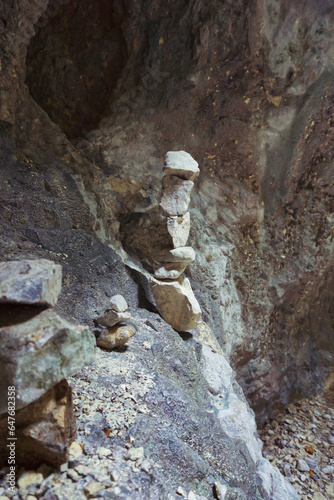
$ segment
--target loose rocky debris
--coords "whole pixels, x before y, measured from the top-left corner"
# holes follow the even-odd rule
[[[270,420],[259,432],[261,438],[264,443],[263,454],[286,478],[294,487],[302,500],[329,500],[334,498],[334,409],[328,406],[324,397],[317,397],[312,400],[303,400],[295,404],[290,404],[286,410],[285,414],[279,415],[274,419]]]
[[[297,496],[292,488],[261,454],[254,418],[229,366],[222,354],[192,337],[185,341],[157,315],[143,310],[135,310],[132,318],[138,333],[129,341],[127,350],[106,352],[98,349],[95,362],[84,368],[69,380],[73,393],[77,424],[77,439],[70,445],[68,460],[57,472],[41,468],[36,471],[19,471],[18,492],[9,494],[5,474],[0,480],[0,494],[16,500],[23,499],[61,500],[95,498],[107,498],[122,500],[211,500],[218,498],[228,500],[239,498],[250,500],[296,500]]]

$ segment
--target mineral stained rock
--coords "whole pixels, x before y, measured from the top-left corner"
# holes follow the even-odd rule
[[[44,259],[37,259],[35,260],[27,260],[4,262],[0,262],[0,303],[14,303],[53,306],[56,304],[61,290],[62,272],[61,266],[51,261]]]
[[[159,281],[153,278],[150,286],[158,310],[164,320],[174,328],[179,331],[187,331],[191,330],[197,326],[201,317],[201,310],[196,298],[192,290],[189,280],[182,275],[177,281]]]
[[[116,348],[123,347],[126,342],[136,333],[136,328],[131,325],[116,325],[111,328],[103,330],[97,340],[97,345],[102,348],[107,349],[112,349]]]
[[[42,397],[16,412],[15,419],[15,437],[17,438],[15,442],[16,464],[31,468],[35,468],[42,464],[47,464],[56,468],[67,460],[67,448],[76,435],[75,417],[73,412],[72,393],[67,381],[63,380],[47,391]],[[8,455],[7,441],[8,433],[8,419],[6,414],[0,418],[0,467],[7,465]]]
[[[93,361],[95,354],[95,337],[86,326],[73,325],[50,310],[46,310],[28,321],[0,329],[0,342],[1,346],[0,361],[3,371],[0,383],[0,413],[7,412],[7,386],[15,386],[16,398],[16,408],[20,409],[39,398],[52,387],[66,377],[77,372],[81,368]]]

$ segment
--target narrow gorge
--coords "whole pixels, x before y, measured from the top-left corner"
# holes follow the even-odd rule
[[[334,499],[334,166],[334,6],[331,0],[64,0],[0,0],[0,355],[4,376],[1,383],[0,444],[1,456],[0,499],[53,500],[96,498],[128,499],[247,500]],[[15,466],[11,475],[7,445],[10,412],[8,387],[15,387]]]

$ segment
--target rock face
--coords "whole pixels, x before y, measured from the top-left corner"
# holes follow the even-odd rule
[[[62,272],[61,266],[45,259],[39,259],[37,260],[29,260],[6,262],[0,262],[0,303],[4,303],[8,302],[12,303],[29,304],[52,306],[56,305],[61,289]]]

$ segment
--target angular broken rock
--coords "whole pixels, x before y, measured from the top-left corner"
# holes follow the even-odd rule
[[[163,266],[162,266],[155,270],[154,275],[155,278],[163,280],[166,279],[171,279],[175,280],[175,279],[179,278],[186,268],[188,264],[186,263],[179,263],[175,262],[177,263],[167,263]]]
[[[197,327],[200,321],[201,315],[201,310],[190,284],[189,280],[182,276],[177,281],[163,282],[152,278],[150,285],[151,291],[155,301],[157,309],[164,320],[176,330],[181,331],[188,331]]]
[[[188,210],[191,192],[194,185],[193,181],[180,179],[179,177],[173,176],[164,176],[162,182],[162,194],[159,206],[162,213],[166,216],[177,216],[184,215]]]
[[[116,348],[121,347],[136,333],[135,327],[131,325],[116,325],[110,329],[103,331],[100,335],[97,340],[97,345],[102,348],[107,349],[112,349]]]
[[[2,376],[0,380],[0,414],[7,411],[7,386],[15,386],[16,404],[16,410],[20,409],[39,398],[54,385],[68,376],[76,373],[79,369],[93,361],[95,356],[95,337],[86,326],[73,325],[50,310],[46,310],[26,322],[0,328],[0,364],[2,368]]]
[[[199,171],[198,163],[192,158],[190,154],[184,151],[170,151],[166,154],[165,161],[165,165],[163,171],[165,175],[174,175],[179,177],[185,179],[193,181],[199,174],[200,170]]]
[[[190,228],[190,213],[186,212],[183,216],[179,216],[167,217],[167,230],[172,239],[172,241],[174,248],[182,247],[186,245],[189,236]]]
[[[194,261],[196,256],[195,252],[192,247],[188,246],[184,247],[180,247],[175,249],[169,250],[164,250],[158,254],[156,258],[158,262],[167,263],[189,263]]]
[[[115,311],[120,313],[124,312],[128,309],[128,305],[125,299],[122,295],[118,294],[119,295],[114,295],[110,300],[110,308]]]
[[[27,465],[31,468],[36,468],[40,465],[46,463],[54,468],[67,461],[67,448],[76,435],[76,429],[71,390],[66,380],[62,380],[39,399],[16,412],[15,419],[15,449],[17,465]],[[7,414],[0,417],[0,467],[7,465],[8,455],[7,443],[8,429],[8,419]]]
[[[54,306],[57,302],[61,289],[62,270],[61,266],[51,261],[44,259],[39,259],[35,260],[28,260],[4,262],[0,262],[0,303],[8,302],[15,303]]]
[[[102,326],[108,327],[112,327],[118,323],[129,320],[131,318],[131,314],[127,312],[119,312],[112,310],[107,310],[104,315],[100,317],[97,319],[98,323]]]

